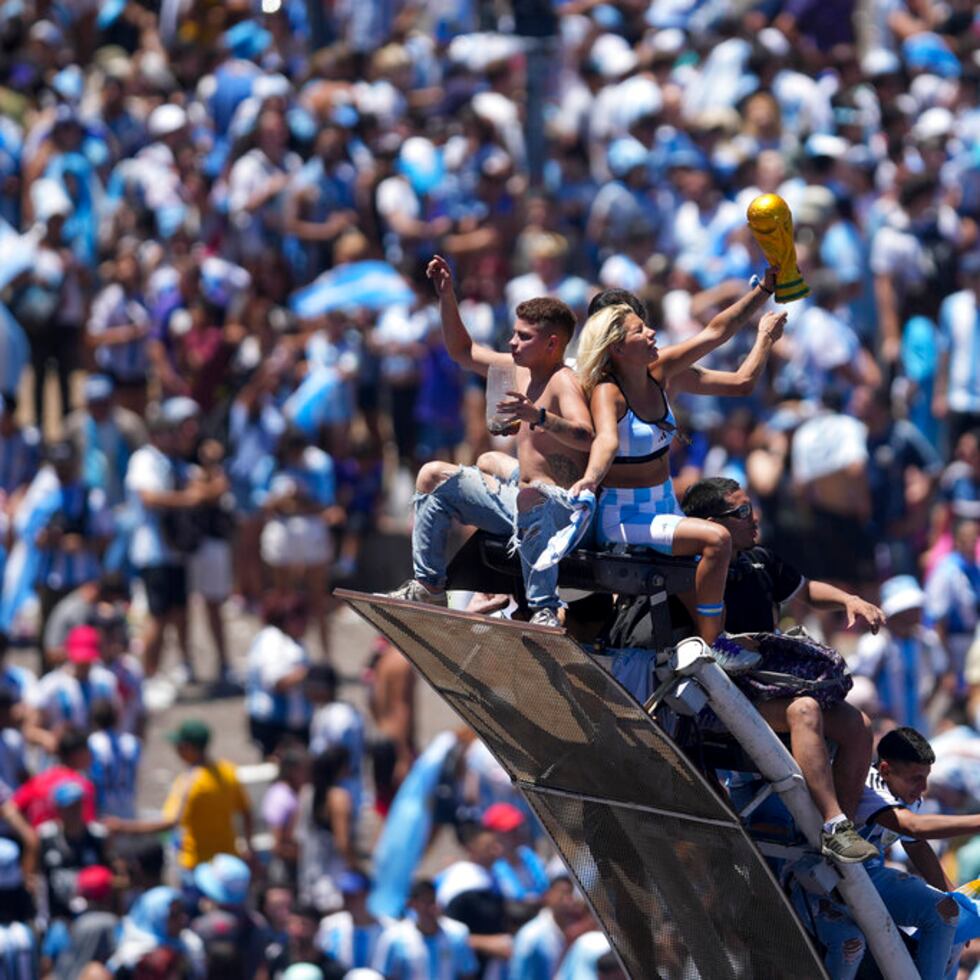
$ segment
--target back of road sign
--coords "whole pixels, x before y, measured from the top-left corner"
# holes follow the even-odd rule
[[[487,745],[531,804],[577,881],[632,980],[679,974],[709,980],[766,980],[826,977],[822,963],[772,875],[732,812],[630,696],[570,638],[556,630],[447,611],[378,596],[337,591],[366,620],[388,637]]]

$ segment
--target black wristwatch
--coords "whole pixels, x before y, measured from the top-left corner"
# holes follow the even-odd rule
[[[546,409],[542,406],[539,410],[539,414],[537,420],[528,424],[532,430],[539,427],[543,427],[546,417]]]

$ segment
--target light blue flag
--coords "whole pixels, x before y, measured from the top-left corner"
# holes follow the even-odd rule
[[[338,422],[349,416],[346,387],[338,372],[332,368],[319,368],[311,371],[296,390],[283,405],[283,415],[310,438],[315,438],[321,426]]]
[[[411,305],[414,301],[414,294],[409,285],[393,266],[383,261],[371,260],[342,265],[323,273],[310,285],[292,294],[290,301],[291,310],[300,318],[314,318],[335,310],[364,308],[379,310],[395,305]]]
[[[18,539],[11,552],[4,571],[3,588],[0,597],[0,631],[9,632],[21,607],[33,593],[40,572],[43,553],[35,543],[36,537],[62,505],[63,500],[61,489],[52,470],[46,468],[38,475],[21,504],[22,511],[16,521]]]
[[[368,907],[375,917],[387,916],[398,918],[402,915],[408,896],[413,875],[423,855],[431,833],[434,796],[446,758],[459,741],[453,732],[443,732],[434,739],[422,755],[416,760],[395,796],[381,835],[374,851],[374,886],[368,899]]]

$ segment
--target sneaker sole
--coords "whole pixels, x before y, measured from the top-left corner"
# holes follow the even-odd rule
[[[821,850],[822,855],[828,857],[837,862],[843,864],[863,864],[870,860],[877,855],[878,851],[865,857],[847,857],[836,853],[828,848],[822,847]]]

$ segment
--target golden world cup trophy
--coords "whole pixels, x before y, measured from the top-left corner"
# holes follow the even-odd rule
[[[775,194],[763,194],[753,199],[747,210],[748,223],[755,238],[770,264],[780,266],[773,299],[778,303],[789,303],[807,296],[810,291],[799,270],[793,238],[793,229],[791,212],[785,200]]]

